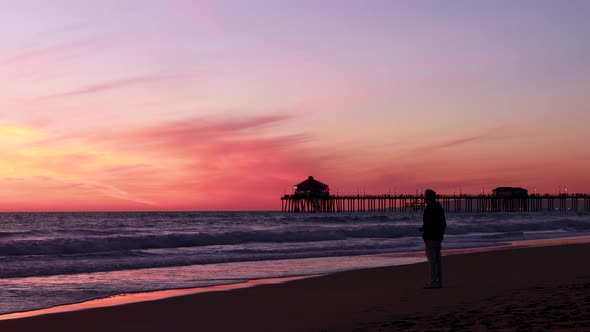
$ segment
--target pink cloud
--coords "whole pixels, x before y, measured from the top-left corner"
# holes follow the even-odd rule
[[[459,157],[451,159],[425,151],[465,146],[497,137],[506,127],[484,129],[478,134],[468,135],[408,151],[392,152],[389,159],[376,147],[365,151],[363,146],[341,147],[330,154],[326,148],[313,147],[317,137],[303,130],[286,132],[280,128],[295,119],[291,114],[275,113],[266,115],[248,116],[234,114],[225,118],[215,117],[191,118],[129,129],[125,131],[112,131],[46,140],[40,146],[47,147],[52,154],[48,157],[36,158],[26,163],[18,161],[34,170],[29,177],[14,176],[4,180],[5,187],[21,194],[6,194],[0,198],[13,202],[17,206],[24,206],[26,200],[39,200],[41,208],[51,202],[57,207],[70,206],[79,209],[117,210],[122,209],[177,210],[271,210],[280,208],[280,196],[295,184],[311,175],[326,183],[341,194],[355,194],[357,189],[372,194],[382,194],[397,187],[398,193],[414,193],[416,189],[431,187],[442,193],[452,193],[452,189],[461,186],[464,193],[477,193],[483,185],[488,190],[499,185],[535,185],[540,192],[548,182],[541,174],[548,168],[535,168],[535,160],[507,166],[503,163],[480,159],[472,160],[466,155],[464,161]],[[79,149],[71,153],[62,153],[63,147],[86,147],[93,152],[89,154]],[[562,176],[559,181],[568,183],[570,178]],[[25,158],[17,155],[10,158]]]
[[[259,116],[233,117],[224,121],[217,119],[195,119],[179,122],[172,122],[115,135],[105,139],[106,144],[114,144],[127,151],[140,151],[146,155],[152,155],[151,160],[157,163],[149,165],[154,168],[165,166],[158,165],[156,160],[176,161],[181,165],[173,170],[166,168],[157,180],[152,175],[150,180],[151,192],[155,192],[158,188],[168,188],[168,194],[157,198],[160,205],[170,208],[183,209],[261,209],[275,208],[283,189],[292,187],[292,181],[321,167],[322,161],[302,146],[311,139],[304,133],[285,135],[276,135],[276,126],[291,119],[291,115],[277,114]],[[256,187],[257,195],[245,195],[243,195]],[[234,204],[240,196],[239,205]],[[129,177],[133,178],[134,174],[129,173]]]
[[[18,180],[0,179],[5,190],[0,193],[0,210],[7,211],[68,211],[101,210],[158,209],[154,203],[141,198],[127,191],[112,185],[99,182],[74,182],[50,176],[30,176]]]
[[[464,192],[479,192],[482,185],[489,187],[532,180],[532,176],[526,169],[530,169],[531,163],[527,163],[509,168],[497,166],[504,164],[501,160],[474,159],[469,153],[465,153],[464,149],[469,146],[503,137],[502,134],[509,132],[511,127],[506,125],[483,129],[478,133],[408,149],[399,149],[389,152],[391,158],[375,160],[376,153],[372,152],[367,154],[361,161],[372,161],[368,163],[360,163],[354,160],[334,174],[334,184],[338,185],[343,192],[356,193],[357,187],[373,194],[388,192],[390,187],[392,191],[397,187],[399,193],[415,193],[415,189],[432,187],[443,192],[452,192],[452,188],[462,185]],[[445,154],[439,154],[434,152],[451,148],[456,148],[458,155],[451,159]]]
[[[118,80],[87,86],[81,88],[59,93],[38,97],[37,100],[43,100],[73,97],[103,92],[116,89],[125,88],[131,86],[153,83],[164,81],[175,80],[186,78],[186,75],[153,75],[151,76],[144,76]]]
[[[449,148],[477,142],[487,140],[496,137],[497,134],[504,133],[511,127],[505,125],[496,127],[485,129],[479,134],[471,135],[455,139],[433,144],[419,148],[415,152],[423,153],[425,149],[426,150],[435,150]]]
[[[34,60],[40,58],[42,59],[48,56],[52,56],[64,53],[69,51],[88,47],[90,45],[96,42],[95,40],[91,39],[82,39],[80,40],[70,41],[59,44],[54,45],[41,48],[34,49],[30,49],[17,54],[12,55],[4,58],[0,58],[0,65],[11,65],[15,63],[20,62]]]
[[[42,147],[44,157],[40,158],[33,155],[14,157],[13,161],[28,167],[26,185],[12,183],[10,187],[23,195],[11,195],[14,206],[24,206],[26,196],[40,207],[50,200],[56,206],[64,206],[71,201],[72,208],[85,207],[102,210],[121,209],[126,205],[130,209],[195,210],[277,209],[280,204],[278,198],[296,182],[310,174],[317,174],[326,162],[319,155],[305,146],[313,139],[304,132],[281,132],[280,127],[292,119],[292,115],[276,113],[267,115],[251,116],[233,115],[227,118],[195,118],[118,131],[47,137],[26,146],[37,149]],[[84,147],[93,153],[83,151]],[[247,194],[255,190],[256,194]]]
[[[143,129],[131,134],[131,138],[136,137],[143,141],[164,143],[167,142],[172,143],[175,147],[178,143],[193,144],[201,144],[204,140],[208,141],[222,139],[241,133],[248,130],[258,130],[269,125],[275,124],[282,121],[288,120],[292,116],[281,114],[269,115],[218,120],[199,118],[167,123],[149,128]]]

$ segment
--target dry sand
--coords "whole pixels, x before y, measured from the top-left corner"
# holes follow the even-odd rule
[[[445,331],[470,330],[571,330],[590,331],[590,244],[568,244],[559,246],[524,248],[447,256],[443,258],[445,281],[445,288],[428,290],[421,288],[425,282],[427,266],[422,264],[351,271],[279,284],[260,286],[224,292],[212,292],[118,306],[47,315],[14,320],[0,321],[0,331],[294,331],[379,331],[422,330]]]

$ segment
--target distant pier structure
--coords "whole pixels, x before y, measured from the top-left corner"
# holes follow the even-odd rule
[[[292,194],[287,194],[281,197],[282,212],[317,212],[336,213],[371,212],[384,213],[422,211],[424,207],[422,194],[416,195],[393,195],[389,194],[373,195],[332,195],[328,185],[309,176],[306,180],[294,186]],[[470,195],[464,194],[438,195],[438,199],[447,212],[538,212],[545,211],[578,212],[590,212],[590,194],[567,194],[551,195],[529,194],[526,189],[515,187],[498,187],[490,194]]]

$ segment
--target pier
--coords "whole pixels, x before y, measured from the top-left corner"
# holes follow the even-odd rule
[[[590,212],[590,195],[586,194],[556,195],[529,195],[525,197],[500,197],[493,195],[467,195],[437,195],[438,200],[447,212],[540,212],[544,211],[567,212]],[[424,210],[423,195],[396,195],[384,194],[382,195],[333,195],[322,197],[308,197],[300,195],[285,195],[281,198],[282,212],[304,212],[351,213],[357,212],[362,213],[372,213],[418,212]]]
[[[391,195],[390,193],[381,195],[331,195],[329,186],[309,176],[305,181],[293,186],[293,194],[289,195],[285,194],[281,199],[282,212],[308,212],[349,213],[357,212],[370,213],[418,212],[424,210],[423,195]],[[570,194],[566,193],[555,195],[546,194],[542,195],[536,194],[529,195],[528,190],[518,187],[496,187],[489,196],[484,194],[476,195],[457,194],[450,195],[438,194],[437,198],[447,212],[539,212],[543,211],[572,212],[590,212],[590,194]]]

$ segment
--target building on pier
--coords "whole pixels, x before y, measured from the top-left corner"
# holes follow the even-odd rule
[[[328,185],[317,180],[312,177],[314,176],[309,176],[306,180],[298,184],[293,187],[294,191],[294,196],[298,198],[328,198],[330,195],[330,189]]]
[[[492,196],[496,197],[519,198],[524,198],[529,196],[528,191],[526,189],[518,187],[499,187],[491,191],[493,192]]]

